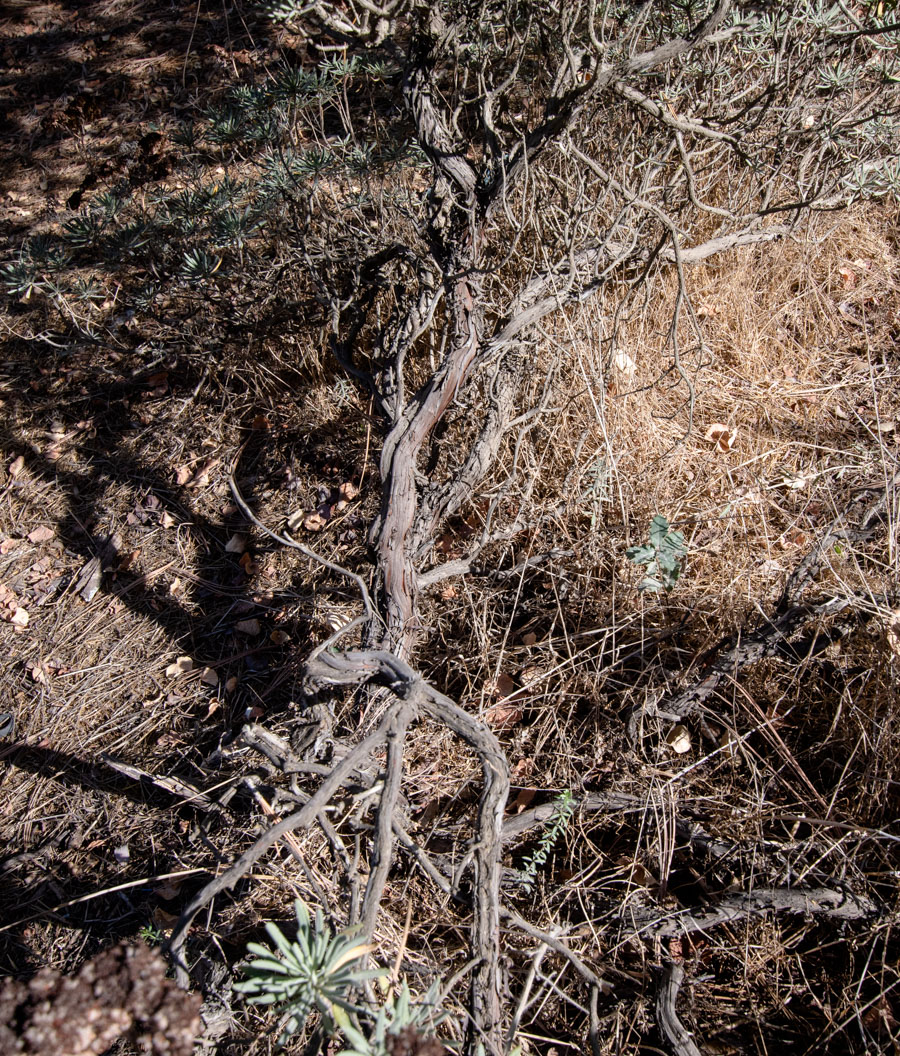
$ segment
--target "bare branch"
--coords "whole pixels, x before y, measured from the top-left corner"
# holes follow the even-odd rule
[[[195,895],[182,912],[166,945],[166,950],[175,966],[176,979],[182,988],[187,988],[189,981],[189,971],[183,959],[182,950],[191,924],[197,913],[223,891],[233,889],[259,859],[286,833],[310,826],[335,793],[352,773],[379,746],[384,743],[394,719],[394,711],[390,710],[382,720],[378,728],[361,741],[346,757],[338,762],[316,792],[303,807],[269,828],[229,869],[209,882]]]
[[[550,947],[560,954],[571,963],[581,977],[604,994],[611,993],[613,985],[597,976],[595,972],[560,939],[530,924],[514,910],[504,906],[500,915],[520,930]]]
[[[393,694],[415,705],[431,718],[447,726],[477,753],[482,767],[483,787],[474,842],[475,880],[474,891],[473,952],[481,961],[473,981],[472,1006],[474,1022],[497,1052],[502,1034],[499,959],[499,899],[502,820],[509,787],[508,767],[504,753],[491,730],[424,681],[406,662],[391,653],[375,650],[351,651],[340,654],[321,653],[309,666],[310,678],[347,684],[377,677],[387,682]],[[378,728],[387,735],[389,715]]]
[[[724,895],[708,908],[666,913],[655,910],[645,911],[631,911],[627,912],[628,928],[626,935],[657,939],[690,934],[697,931],[705,931],[724,923],[733,923],[752,916],[760,916],[770,913],[789,913],[807,915],[821,915],[840,920],[856,920],[871,917],[878,909],[869,899],[851,893],[827,888],[798,889],[780,888],[758,888],[747,892],[738,892]]]
[[[462,195],[463,200],[468,206],[473,202],[477,180],[474,169],[464,156],[454,149],[452,137],[434,105],[431,90],[433,70],[430,54],[420,54],[417,62],[408,70],[404,83],[404,96],[414,122],[419,140],[437,169]]]
[[[709,140],[726,143],[734,149],[739,150],[739,141],[732,135],[719,131],[701,123],[675,116],[666,108],[622,80],[611,82],[612,89],[618,94],[642,109],[666,126],[683,133],[696,135]]]
[[[701,1051],[694,1042],[691,1035],[684,1027],[677,1015],[676,1008],[677,999],[684,977],[684,970],[681,964],[670,962],[664,968],[656,1002],[656,1016],[661,1031],[677,1056],[702,1056]]]
[[[403,755],[407,727],[413,716],[413,707],[408,707],[394,712],[392,722],[387,731],[388,759],[378,810],[375,840],[372,850],[369,877],[364,897],[362,919],[364,932],[369,936],[373,936],[377,916],[391,864],[393,841],[393,818],[399,797],[402,777]]]

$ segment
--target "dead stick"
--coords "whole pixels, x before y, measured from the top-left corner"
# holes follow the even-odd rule
[[[665,967],[656,1003],[656,1016],[660,1029],[676,1056],[703,1056],[690,1035],[676,1014],[676,1002],[684,977],[684,969],[680,964],[670,963]]]
[[[387,766],[377,814],[376,833],[371,856],[370,872],[363,901],[363,932],[371,939],[390,867],[393,848],[393,818],[400,792],[403,769],[403,753],[408,725],[416,712],[412,704],[406,703],[395,710],[387,733],[388,751]]]
[[[613,988],[612,984],[602,979],[576,954],[559,938],[532,925],[514,910],[504,907],[501,911],[501,916],[515,927],[561,954],[575,969],[584,980],[604,994],[609,994]]]
[[[190,925],[196,914],[223,890],[232,888],[282,835],[295,829],[309,826],[348,777],[386,738],[389,724],[393,717],[393,712],[388,712],[376,730],[362,741],[342,760],[338,763],[316,792],[303,807],[269,829],[246,851],[230,869],[204,886],[183,911],[165,948],[174,965],[179,986],[186,989],[190,981],[189,971],[183,961],[181,953]]]

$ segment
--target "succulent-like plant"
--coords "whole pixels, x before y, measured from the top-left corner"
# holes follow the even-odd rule
[[[337,1010],[335,1017],[338,1026],[348,1042],[348,1048],[342,1050],[341,1056],[388,1056],[387,1039],[411,1028],[422,1037],[432,1037],[436,1026],[446,1018],[447,1014],[440,1009],[441,990],[439,981],[435,982],[421,999],[414,1002],[405,980],[398,994],[391,994],[377,1012],[372,1030],[367,1036],[355,1025],[343,1009]],[[445,1042],[444,1049],[451,1048]]]
[[[211,277],[220,267],[223,258],[201,248],[188,249],[184,254],[181,269],[181,274],[188,282],[198,282]]]
[[[304,903],[296,898],[294,905],[297,922],[297,935],[293,942],[289,941],[275,924],[268,922],[265,927],[278,949],[274,950],[257,943],[249,943],[247,949],[256,958],[243,967],[248,978],[234,986],[252,1003],[273,1006],[282,1017],[281,1044],[300,1028],[314,1008],[322,1014],[327,1032],[333,1032],[337,1008],[351,1013],[357,1009],[346,997],[352,988],[364,980],[379,975],[380,971],[359,969],[354,963],[371,952],[372,948],[359,934],[359,928],[350,928],[335,934],[326,925],[321,909],[317,910],[313,922]]]
[[[399,991],[388,990],[388,982],[381,969],[361,969],[354,964],[374,949],[361,937],[359,925],[334,933],[326,924],[321,909],[317,910],[313,920],[303,902],[297,898],[294,904],[298,933],[291,943],[274,923],[266,923],[266,930],[276,944],[276,951],[257,943],[249,943],[247,950],[256,957],[242,968],[248,978],[233,987],[252,1003],[272,1006],[282,1017],[279,1045],[283,1045],[303,1024],[314,1009],[321,1013],[323,1033],[332,1036],[341,1031],[349,1046],[341,1051],[348,1056],[388,1056],[387,1039],[410,1028],[423,1037],[433,1036],[434,1028],[448,1016],[441,1009],[441,980],[435,981],[423,997],[414,1001],[405,980]],[[355,986],[376,977],[387,995],[383,1003],[375,1008],[355,1005],[347,997]]]

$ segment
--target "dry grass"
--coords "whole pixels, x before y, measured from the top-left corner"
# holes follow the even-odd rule
[[[897,306],[895,220],[874,210],[812,228],[808,240],[740,254],[692,273],[691,286],[708,347],[688,364],[692,390],[673,382],[666,333],[674,288],[651,289],[652,308],[626,321],[617,339],[637,365],[632,379],[615,370],[601,323],[582,317],[565,320],[546,347],[550,364],[566,353],[549,415],[518,454],[522,475],[510,509],[527,500],[534,531],[483,565],[504,568],[557,546],[575,553],[509,579],[456,585],[434,602],[438,632],[428,656],[443,655],[440,677],[466,705],[500,724],[513,773],[517,808],[553,789],[629,791],[647,805],[637,818],[610,822],[582,816],[546,885],[545,927],[564,922],[580,954],[608,971],[649,972],[654,954],[615,939],[615,918],[625,905],[688,905],[727,888],[832,880],[894,902],[896,802],[896,647],[889,633],[896,596]],[[893,1033],[891,997],[880,996],[896,979],[883,960],[891,929],[882,922],[844,947],[828,939],[829,927],[789,919],[748,922],[685,946],[685,953],[710,982],[694,991],[696,1021],[706,1039],[762,1052],[776,1038],[802,1050],[847,1051],[851,1028],[877,1045]],[[638,751],[624,736],[624,721],[632,707],[659,700],[696,677],[703,654],[737,629],[757,625],[773,610],[792,571],[839,513],[857,521],[887,486],[885,531],[870,543],[834,546],[810,596],[861,597],[861,607],[824,651],[809,638],[792,658],[766,660],[737,673],[708,719],[718,744],[692,726],[693,751],[674,756],[650,721]],[[669,598],[635,594],[639,573],[623,557],[658,511],[685,533],[690,548],[681,584]],[[626,1051],[652,1020],[635,1005],[630,1044],[621,1006],[609,1015],[609,1052]],[[688,818],[729,847],[722,859],[703,859],[673,826]],[[712,424],[723,423],[736,439],[727,449],[706,437]],[[559,1040],[562,1027],[550,1019],[544,1034]],[[816,631],[836,630],[827,619]]]
[[[679,331],[684,377],[674,372],[668,335],[675,285],[659,279],[622,319],[612,347],[609,303],[548,323],[526,403],[548,390],[548,410],[510,442],[494,475],[442,537],[438,561],[464,554],[492,503],[499,527],[521,515],[531,527],[488,551],[472,575],[440,583],[422,599],[426,632],[418,662],[429,679],[498,730],[514,776],[510,817],[567,790],[635,796],[632,807],[577,814],[529,896],[517,881],[540,838],[540,829],[508,845],[503,898],[537,926],[560,937],[616,989],[598,1008],[600,1052],[660,1051],[653,1006],[659,964],[683,958],[691,975],[679,1012],[710,1052],[878,1052],[900,1044],[895,921],[900,735],[897,713],[897,469],[900,411],[896,345],[900,323],[897,216],[862,207],[852,215],[819,217],[804,240],[734,253],[689,273],[706,345],[699,350],[688,326]],[[240,483],[262,519],[275,528],[351,480],[362,489],[342,518],[307,540],[327,559],[367,572],[366,530],[377,510],[377,426],[357,392],[342,383],[314,326],[230,341],[209,356],[200,316],[160,361],[87,348],[57,360],[10,336],[0,372],[0,606],[28,613],[26,628],[0,619],[2,684],[17,736],[0,747],[0,971],[24,975],[43,964],[70,971],[99,948],[148,928],[167,929],[202,881],[249,846],[268,820],[244,779],[255,776],[268,804],[289,782],[259,756],[232,743],[248,717],[289,739],[302,733],[302,660],[357,604],[344,583],[249,529],[233,509],[226,476],[238,451]],[[664,742],[672,723],[651,710],[700,677],[720,642],[770,617],[791,573],[840,513],[856,522],[883,495],[886,519],[872,540],[832,547],[808,598],[855,598],[851,609],[819,619],[793,649],[732,672],[707,712],[687,722],[692,751],[676,756]],[[282,847],[197,923],[195,951],[234,964],[265,918],[285,920],[297,892],[344,922],[350,897],[323,836],[297,833],[303,867]],[[416,988],[465,964],[469,916],[401,857],[389,880],[377,932],[380,964],[399,963]],[[403,786],[410,829],[432,856],[461,854],[480,790],[478,764],[445,729],[422,721],[412,736]],[[534,970],[518,1038],[526,1054],[586,1050],[589,990],[560,955],[511,927],[503,936],[512,1008]],[[646,940],[629,931],[630,913],[681,911],[754,886],[843,887],[875,901],[879,917],[842,924],[796,915],[744,919],[681,939]],[[642,540],[656,512],[684,532],[689,548],[681,583],[669,596],[641,595],[625,548]],[[267,1053],[274,1045],[269,1022],[243,1010],[221,1053]],[[345,796],[333,814],[349,855],[373,821],[373,797]],[[102,755],[223,798],[223,808],[204,813],[182,792],[124,777]],[[21,175],[17,223],[39,223],[38,171],[51,157],[36,150],[37,167]],[[352,695],[331,701],[337,746],[353,741],[364,715]],[[160,74],[123,21],[129,76]],[[55,172],[60,202],[82,179],[76,149]],[[101,588],[91,597],[79,574],[99,557]],[[5,322],[14,336],[30,306],[11,305]],[[195,669],[175,677],[166,670],[178,656],[191,656]],[[643,707],[643,737],[628,738],[628,717]],[[717,422],[735,437],[731,447],[706,438]],[[246,555],[225,548],[235,533],[246,537]],[[617,350],[633,360],[634,374],[616,367]]]
[[[693,382],[693,427],[688,431],[685,387],[667,384],[664,325],[672,290],[653,290],[654,310],[626,322],[619,340],[638,366],[628,386],[608,362],[608,344],[585,340],[591,319],[567,319],[546,354],[574,348],[558,378],[558,407],[519,450],[521,501],[530,503],[535,529],[493,553],[479,573],[432,590],[425,609],[431,628],[420,663],[465,706],[499,725],[514,777],[513,812],[566,789],[628,792],[647,806],[624,814],[579,816],[541,877],[536,902],[516,890],[515,876],[537,838],[511,849],[508,897],[546,928],[561,927],[572,947],[624,994],[601,1012],[601,1033],[609,1052],[628,1052],[651,1035],[654,950],[622,931],[621,908],[677,907],[734,886],[838,882],[894,900],[897,743],[894,665],[884,619],[896,590],[893,490],[898,406],[892,343],[897,307],[889,217],[875,211],[853,217],[816,241],[741,255],[692,276],[709,346]],[[240,754],[214,770],[203,762],[246,713],[289,734],[300,661],[352,599],[299,558],[249,533],[250,574],[224,546],[239,527],[224,482],[232,454],[250,436],[241,464],[265,519],[277,526],[292,507],[314,504],[317,489],[362,476],[366,433],[331,383],[282,388],[277,357],[252,370],[237,356],[203,375],[187,360],[172,368],[164,391],[137,382],[103,400],[98,372],[65,360],[45,374],[12,353],[4,396],[9,413],[3,465],[24,454],[24,468],[4,484],[2,582],[31,617],[24,631],[2,622],[4,684],[18,723],[18,740],[4,749],[5,969],[17,973],[44,962],[68,970],[112,938],[167,925],[204,873],[248,846],[259,822],[240,780],[260,764]],[[698,976],[686,1014],[721,1051],[764,1051],[774,1038],[846,1052],[852,1027],[871,1040],[893,1033],[890,917],[838,944],[827,925],[790,918],[743,921],[678,946]],[[692,727],[693,751],[674,757],[650,721],[639,745],[625,738],[627,713],[690,680],[701,653],[775,604],[788,575],[837,512],[862,510],[888,481],[891,501],[884,536],[831,554],[815,593],[870,597],[850,628],[823,653],[760,663],[739,674],[717,702],[721,749]],[[209,920],[216,947],[232,961],[266,916],[283,918],[294,892],[342,911],[329,852],[319,836],[300,835],[306,872],[284,854],[272,858]],[[452,851],[477,791],[477,768],[445,731],[422,724],[407,760],[407,806],[425,846],[435,855]],[[378,939],[387,962],[396,955],[410,905],[414,907],[402,965],[416,979],[465,960],[466,917],[414,872],[401,871],[389,882]],[[586,1000],[557,954],[544,955],[520,1038],[530,1052],[584,1038],[584,1016],[558,997]],[[690,549],[682,582],[670,597],[640,596],[624,552],[659,511],[685,532]],[[180,797],[123,778],[104,764],[100,753],[203,789],[238,788],[239,833],[228,819],[200,816]],[[364,568],[362,529],[314,539],[327,557]],[[77,592],[77,572],[96,553],[104,554],[104,587],[88,602]],[[701,854],[675,822],[697,825],[727,849],[719,858]],[[491,575],[555,547],[575,552],[511,577]],[[507,947],[514,978],[527,967],[535,947],[511,932]],[[704,436],[714,421],[733,429],[736,444],[724,452]],[[349,736],[359,717],[351,698],[337,710],[335,730]],[[198,669],[173,681],[165,670],[178,655],[191,655]],[[178,485],[178,469],[209,464],[198,485]],[[374,513],[373,466],[356,514]],[[348,800],[339,810],[350,826],[371,808]],[[248,638],[235,625],[258,618],[261,632]],[[79,383],[89,394],[73,408],[65,398]],[[272,428],[238,431],[263,412]],[[219,676],[215,688],[196,677],[209,664]],[[239,1030],[232,1051],[258,1051]],[[34,543],[26,537],[43,524],[54,537]],[[463,519],[450,533],[461,546],[469,529]]]

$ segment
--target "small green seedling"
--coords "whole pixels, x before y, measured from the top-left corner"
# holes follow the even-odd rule
[[[657,592],[661,590],[672,591],[681,573],[681,561],[688,550],[685,546],[683,532],[671,531],[667,518],[657,514],[651,520],[649,532],[649,544],[630,547],[626,552],[626,556],[633,564],[645,566],[647,575],[638,585],[638,590]]]
[[[574,795],[571,791],[565,789],[555,802],[554,810],[547,829],[542,836],[537,849],[526,859],[520,872],[519,882],[521,889],[527,893],[532,893],[537,874],[552,852],[553,847],[561,833],[566,829],[577,805]]]
[[[151,924],[147,924],[142,927],[139,932],[139,936],[148,946],[156,946],[161,944],[163,940],[163,934],[158,928]]]

